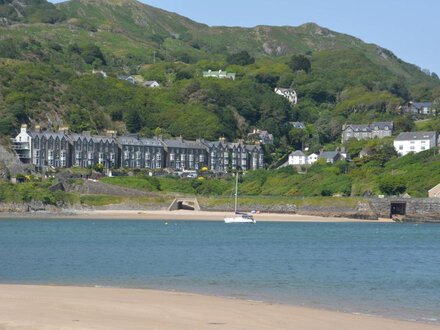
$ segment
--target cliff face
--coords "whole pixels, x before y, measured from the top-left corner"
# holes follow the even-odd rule
[[[24,168],[23,164],[19,161],[18,157],[12,152],[7,150],[4,146],[0,145],[0,179],[2,179],[6,180],[11,176],[13,176],[19,173],[23,173]]]

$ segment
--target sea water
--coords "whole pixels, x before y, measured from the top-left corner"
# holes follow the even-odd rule
[[[74,220],[1,220],[0,225],[0,283],[14,283],[129,287],[183,291],[328,309],[403,319],[440,323],[440,226],[427,224],[369,223],[260,222],[256,224],[225,224],[221,222],[188,221]]]

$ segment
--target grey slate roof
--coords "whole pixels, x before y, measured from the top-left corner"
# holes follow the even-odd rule
[[[432,107],[432,102],[414,102],[410,104],[412,104],[412,106],[413,106],[420,109],[421,108],[426,107],[430,107],[428,108]]]
[[[337,151],[324,151],[320,153],[319,158],[332,159],[333,159],[340,153]]]
[[[374,131],[376,126],[379,130],[384,130],[386,126],[387,127],[391,130],[393,130],[394,124],[393,122],[372,122],[374,123],[364,125],[348,124],[344,127],[344,130],[350,127],[356,132],[369,132]]]
[[[146,146],[157,146],[161,147],[163,146],[161,142],[157,139],[153,138],[140,138],[141,143]]]
[[[71,141],[70,136],[62,132],[57,132],[45,131],[43,132],[31,132],[27,133],[32,137],[30,138],[34,138],[38,136],[39,138],[44,137],[48,140],[51,136],[54,139],[58,138],[57,137],[61,140],[63,138],[64,138],[69,141]]]
[[[162,140],[162,142],[165,146],[175,148],[200,149],[207,149],[206,145],[202,144],[201,142],[195,141],[189,141],[178,138],[176,139],[166,139]]]
[[[118,137],[117,140],[121,145],[130,145],[139,146],[143,146],[143,144],[137,137],[133,136],[120,136],[122,137]]]
[[[419,140],[424,140],[434,138],[436,137],[436,132],[432,131],[428,131],[430,132],[403,132],[398,135],[395,139],[395,141],[400,141]]]
[[[305,157],[305,155],[302,151],[298,150],[295,151],[290,154],[292,156],[298,156]]]

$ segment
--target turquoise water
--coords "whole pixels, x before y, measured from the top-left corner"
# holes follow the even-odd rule
[[[221,222],[179,221],[49,220],[1,220],[0,225],[0,283],[11,283],[115,286],[175,290],[267,301],[352,312],[357,312],[396,318],[440,323],[440,226],[425,224],[363,223],[292,223],[260,222],[255,225],[227,225]]]

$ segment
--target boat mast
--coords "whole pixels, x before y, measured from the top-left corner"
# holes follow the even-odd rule
[[[235,175],[236,175],[235,190],[235,203],[234,212],[237,213],[238,196],[238,170]]]

